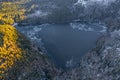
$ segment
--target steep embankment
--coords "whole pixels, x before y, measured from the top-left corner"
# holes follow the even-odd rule
[[[58,80],[67,80],[65,79],[74,80],[119,80],[120,78],[120,73],[119,75],[120,69],[120,31],[118,30],[113,32],[108,35],[101,37],[98,41],[95,48],[92,50],[84,57],[83,58],[80,63],[80,66],[77,68],[63,74],[63,76],[61,76],[55,79]]]
[[[120,30],[119,32],[120,27],[119,10],[119,6],[118,8],[119,0],[118,3],[114,3],[109,6],[110,7],[108,8],[112,10],[107,10],[108,12],[111,11],[108,16],[106,15],[107,16],[103,19],[101,21],[105,23],[108,27],[108,33],[104,36],[103,36],[97,40],[96,47],[89,52],[87,54],[80,62],[79,67],[75,69],[73,69],[70,71],[66,72],[61,76],[55,78],[55,80],[67,80],[65,79],[74,80],[119,80],[120,78],[120,72],[119,74],[120,70]],[[112,31],[114,32],[111,32]]]
[[[21,55],[22,51],[20,47],[19,49],[16,44],[20,44],[17,42],[18,37],[17,33],[15,29],[8,25],[0,25],[1,40],[0,44],[1,42],[0,51],[0,78],[3,78],[6,74],[7,76],[6,71],[8,71],[8,68],[11,68],[13,66],[14,62],[21,59],[22,55],[22,53]]]
[[[100,21],[104,23],[108,26],[108,30],[107,34],[106,34],[97,40],[96,47],[94,48],[89,52],[87,54],[80,62],[79,67],[71,70],[71,71],[66,72],[62,75],[58,77],[55,78],[55,80],[87,80],[119,80],[120,78],[120,29],[120,20],[119,16],[120,16],[119,10],[120,10],[119,6],[120,2],[119,0],[115,0],[117,1],[115,2],[110,5],[105,9],[107,11],[103,11],[104,15],[105,16],[100,18],[102,18]],[[91,19],[95,16],[91,16],[91,18],[89,19]],[[97,17],[99,16],[96,13]],[[99,20],[99,18],[95,18],[97,19]]]
[[[22,35],[17,31],[15,27],[11,26],[12,24],[13,26],[14,22],[19,22],[19,21],[24,19],[25,8],[21,7],[21,4],[23,3],[14,1],[12,2],[8,2],[8,1],[6,2],[0,2],[0,80],[34,80],[47,79],[51,80],[56,74],[57,76],[58,71],[53,64],[49,61],[47,56],[44,55],[43,56],[41,51]]]
[[[26,39],[20,34],[19,34],[15,28],[9,25],[0,25],[0,43],[1,44],[0,47],[0,79],[5,80],[9,80],[7,79],[14,80],[18,80],[16,79],[23,80],[32,80],[45,79],[52,79],[52,77],[56,75],[57,71],[57,70],[54,66],[54,65],[49,62],[47,58],[43,55],[40,54],[43,52],[39,51],[38,51],[37,47],[34,46]]]

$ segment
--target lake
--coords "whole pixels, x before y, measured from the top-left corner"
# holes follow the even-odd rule
[[[17,27],[18,30],[26,36],[34,43],[41,48],[44,52],[50,56],[54,63],[56,63],[59,67],[64,68],[74,67],[75,66],[77,62],[79,62],[82,57],[91,49],[95,46],[96,40],[106,31],[106,27],[102,25],[95,23],[88,24],[78,23],[71,23],[69,24],[46,24],[34,26],[23,26]]]

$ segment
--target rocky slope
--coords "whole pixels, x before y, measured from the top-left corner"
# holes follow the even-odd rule
[[[23,2],[23,0],[20,1],[20,2],[17,0],[13,0],[9,1],[7,0],[3,0],[5,1],[0,1],[0,80],[41,80],[39,79],[46,80],[52,80],[52,78],[58,74],[59,70],[57,69],[56,68],[54,64],[52,64],[46,55],[43,55],[43,54],[39,48],[34,45],[26,38],[16,30],[16,28],[12,26],[15,22],[18,22],[24,19],[24,16],[25,10],[23,6],[21,6]]]
[[[71,70],[71,71],[66,72],[62,75],[54,78],[56,79],[54,80],[119,80],[120,78],[120,29],[120,22],[119,15],[120,17],[118,4],[120,3],[119,0],[116,0],[116,2],[111,4],[108,8],[112,10],[108,10],[106,11],[111,11],[108,15],[110,16],[106,16],[101,20],[100,21],[104,23],[108,26],[108,32],[103,36],[97,40],[96,47],[94,48],[83,57],[79,64],[79,67],[76,68]]]
[[[108,31],[105,35],[98,39],[97,44],[96,42],[96,47],[94,48],[89,52],[87,54],[80,62],[79,65],[80,66],[76,68],[71,70],[71,71],[66,72],[62,75],[54,78],[56,79],[54,80],[119,80],[120,78],[120,29],[119,31],[120,27],[119,10],[118,3],[119,5],[119,0],[116,0],[116,3],[111,4],[108,8],[112,10],[106,10],[108,11],[112,11],[107,15],[110,15],[105,17],[100,21],[104,23],[108,26]]]
[[[95,48],[88,53],[87,54],[80,62],[80,63],[79,67],[63,74],[63,76],[59,77],[58,77],[54,80],[68,80],[66,79],[71,80],[119,80],[120,78],[120,72],[119,74],[120,70],[120,31],[115,31],[113,32],[109,35],[101,37],[97,42],[97,44]]]
[[[46,79],[51,80],[56,74],[57,76],[58,71],[52,63],[48,60],[47,56],[41,54],[43,53],[37,49],[38,48],[34,46],[22,35],[13,27],[8,25],[0,25],[0,34],[4,34],[2,35],[0,35],[0,53],[0,80],[35,80]]]

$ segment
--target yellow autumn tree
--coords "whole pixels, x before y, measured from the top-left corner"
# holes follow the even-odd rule
[[[21,6],[21,3],[17,2],[2,2],[0,6],[0,23],[3,24],[10,24],[10,25],[14,23],[15,22],[19,22],[19,21],[24,19],[25,17],[24,16],[25,10],[23,6]]]
[[[7,73],[6,73],[8,69],[12,68],[13,64],[14,66],[15,61],[20,60],[22,57],[22,53],[21,55],[22,51],[21,48],[20,48],[17,46],[18,42],[17,44],[18,35],[16,29],[9,25],[0,25],[0,33],[4,34],[3,35],[3,43],[4,43],[0,48],[0,79],[3,79],[3,75],[7,75]]]
[[[19,47],[20,45],[19,40],[18,42],[19,38],[19,34],[16,29],[12,26],[10,26],[16,22],[20,22],[19,21],[24,19],[24,17],[25,9],[21,6],[21,2],[20,4],[17,0],[17,2],[1,2],[0,5],[0,80],[5,80],[5,78],[8,74],[8,72],[11,68],[12,70],[13,64],[14,66],[16,62],[23,58],[23,50]]]

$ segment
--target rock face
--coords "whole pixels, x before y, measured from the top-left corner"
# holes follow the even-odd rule
[[[9,25],[0,25],[0,43],[1,44],[0,49],[0,80],[37,80],[44,79],[42,80],[51,79],[56,75],[57,75],[58,71],[53,64],[49,61],[48,60],[47,56],[41,54],[43,53],[37,49],[38,48],[34,46],[22,35],[13,27]]]

